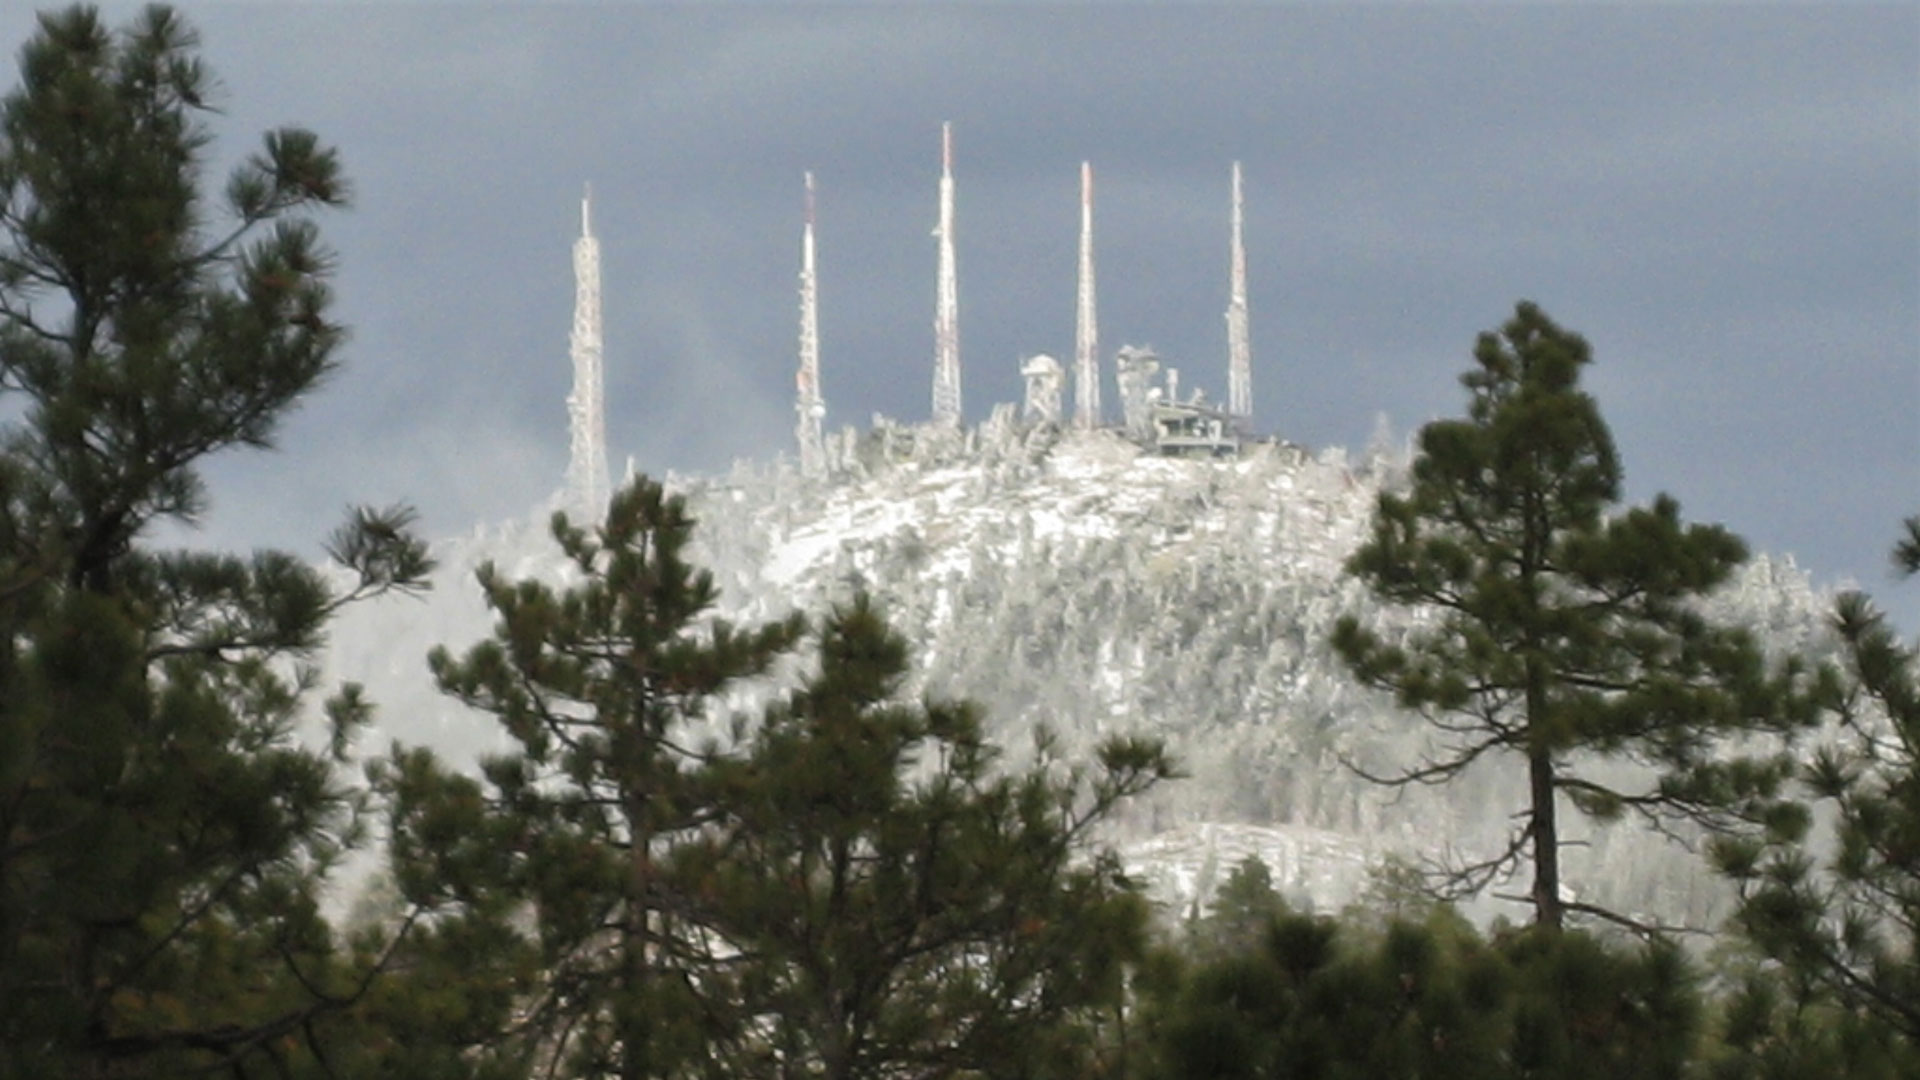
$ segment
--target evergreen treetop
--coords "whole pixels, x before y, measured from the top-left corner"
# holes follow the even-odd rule
[[[1834,1005],[1856,1015],[1863,1026],[1881,1026],[1911,1052],[1920,1051],[1920,650],[1902,640],[1865,594],[1853,590],[1838,597],[1832,621],[1844,648],[1845,679],[1823,697],[1831,737],[1796,764],[1794,794],[1822,810],[1823,834],[1724,838],[1714,848],[1716,863],[1740,885],[1740,905],[1732,925],[1766,957],[1787,969],[1791,1006]],[[1904,522],[1906,534],[1892,551],[1895,568],[1905,576],[1920,572],[1920,516]]]
[[[0,719],[0,1063],[0,1075],[152,1075],[317,1059],[341,1010],[364,992],[383,959],[383,941],[342,941],[318,911],[325,875],[360,837],[365,793],[343,778],[339,756],[370,708],[350,686],[329,704],[336,755],[304,747],[295,732],[317,678],[310,660],[331,614],[354,598],[419,584],[429,563],[403,509],[359,512],[328,545],[357,579],[343,594],[290,554],[157,551],[143,540],[156,518],[190,522],[206,508],[197,466],[224,449],[268,446],[278,421],[334,368],[343,330],[328,317],[331,260],[306,212],[341,205],[346,189],[333,152],[300,129],[277,130],[229,176],[222,200],[206,193],[211,79],[185,20],[156,5],[114,32],[87,6],[42,15],[19,55],[20,84],[0,100],[0,402]]]
[[[558,517],[553,534],[572,560],[573,584],[560,588],[481,571],[497,632],[457,660],[443,649],[432,660],[444,690],[499,718],[517,749],[484,762],[484,782],[448,774],[424,751],[398,750],[381,777],[393,798],[392,853],[401,892],[428,909],[434,932],[503,942],[493,953],[470,957],[461,981],[513,983],[521,1022],[477,1041],[474,1060],[512,1068],[551,1067],[579,1074],[873,1077],[975,1070],[997,1075],[1069,1075],[1098,1056],[1092,1032],[1124,1003],[1124,963],[1143,952],[1146,909],[1111,854],[1093,850],[1089,834],[1124,800],[1172,773],[1158,743],[1116,738],[1085,769],[1009,769],[985,737],[972,706],[900,700],[909,649],[865,598],[835,610],[818,629],[817,670],[798,688],[721,736],[712,711],[800,642],[798,617],[741,631],[711,619],[712,580],[683,558],[692,525],[683,500],[643,476],[613,498],[606,523],[586,531]]]
[[[1588,344],[1524,301],[1498,333],[1481,334],[1462,382],[1469,392],[1468,416],[1423,427],[1408,491],[1381,494],[1370,536],[1347,566],[1382,600],[1432,611],[1433,620],[1393,641],[1349,616],[1335,627],[1334,646],[1362,682],[1392,692],[1401,705],[1420,714],[1436,734],[1431,757],[1396,774],[1364,774],[1388,784],[1444,783],[1484,758],[1517,755],[1528,767],[1521,826],[1499,852],[1446,870],[1444,885],[1456,892],[1477,892],[1530,862],[1535,921],[1557,928],[1569,910],[1645,925],[1563,893],[1561,803],[1601,821],[1631,813],[1657,829],[1681,820],[1718,828],[1742,814],[1758,815],[1785,775],[1785,761],[1730,761],[1715,754],[1724,735],[1785,727],[1805,719],[1805,706],[1789,692],[1797,671],[1769,669],[1747,631],[1711,624],[1697,604],[1746,558],[1745,544],[1722,527],[1682,524],[1676,501],[1662,494],[1648,506],[1619,510],[1621,469],[1611,435],[1579,377],[1591,358]],[[1631,787],[1584,766],[1602,758],[1624,759],[1650,769],[1652,781]]]

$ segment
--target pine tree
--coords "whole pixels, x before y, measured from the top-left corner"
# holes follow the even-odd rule
[[[1106,745],[1089,775],[1058,775],[1051,760],[1022,773],[1001,764],[970,705],[899,702],[908,650],[864,599],[834,613],[819,631],[818,673],[751,724],[738,718],[725,738],[708,737],[722,700],[769,670],[802,640],[799,617],[744,631],[712,619],[713,581],[683,559],[693,526],[683,501],[644,476],[612,500],[606,524],[589,534],[558,517],[554,528],[575,582],[563,590],[480,572],[498,630],[459,660],[440,650],[430,660],[445,690],[500,719],[518,749],[484,763],[482,781],[449,773],[422,750],[399,750],[387,766],[396,882],[409,901],[428,908],[431,932],[493,942],[469,957],[461,982],[514,985],[516,1022],[476,1042],[475,1066],[552,1067],[568,1075],[874,1077],[909,1071],[1037,1075],[1091,1060],[1095,1020],[1120,1007],[1124,963],[1141,952],[1146,912],[1110,855],[1091,851],[1087,836],[1119,802],[1171,773],[1158,744],[1121,740]]]
[[[720,952],[740,959],[723,986],[740,1023],[723,1054],[726,1076],[817,1076],[841,1080],[908,1075],[1082,1076],[1097,1058],[1097,1024],[1125,1006],[1125,968],[1144,954],[1146,908],[1111,853],[1093,850],[1089,835],[1119,804],[1172,774],[1158,743],[1122,738],[1104,743],[1088,777],[1058,777],[1045,761],[1025,771],[1010,770],[983,736],[976,709],[958,703],[905,704],[897,696],[907,672],[907,646],[864,596],[833,613],[820,631],[819,673],[790,700],[771,710],[742,758],[717,764],[709,775],[717,827],[675,856],[673,875]]]
[[[167,8],[151,7],[115,33],[88,7],[44,15],[20,54],[20,85],[0,103],[0,413],[10,418],[0,436],[0,1002],[0,1075],[130,1075],[218,1069],[324,1052],[326,1024],[368,986],[381,943],[343,941],[318,913],[326,873],[356,838],[365,794],[341,778],[341,754],[369,707],[350,689],[332,702],[334,754],[307,749],[295,734],[316,678],[310,660],[332,612],[357,596],[416,585],[429,567],[404,510],[358,512],[329,545],[358,581],[343,594],[293,555],[156,551],[142,541],[157,520],[192,523],[206,506],[197,465],[227,448],[269,446],[277,421],[332,371],[343,331],[328,319],[330,258],[305,212],[343,203],[346,191],[334,154],[307,132],[283,128],[233,171],[217,205],[204,191],[210,80],[191,29]]]
[[[1249,854],[1234,866],[1223,883],[1214,892],[1205,916],[1190,919],[1189,945],[1209,954],[1238,953],[1255,945],[1272,922],[1287,912],[1287,903],[1274,888],[1269,867],[1259,856]]]
[[[700,796],[697,773],[720,750],[699,732],[708,709],[747,680],[763,675],[797,642],[804,625],[798,617],[742,631],[710,617],[717,594],[710,575],[684,558],[694,525],[683,500],[643,476],[611,498],[605,522],[589,531],[556,514],[552,529],[575,583],[560,589],[535,581],[509,581],[488,563],[478,577],[497,622],[495,636],[457,658],[440,648],[428,660],[443,691],[499,719],[517,749],[483,762],[484,783],[449,773],[425,750],[396,751],[380,779],[392,798],[391,849],[397,883],[406,899],[429,910],[438,931],[497,941],[494,953],[471,957],[467,979],[518,979],[522,1021],[485,1039],[492,1059],[551,1065],[568,1075],[677,1076],[697,1071],[715,1031],[693,990],[725,969],[662,879],[662,863],[710,820],[713,810]],[[530,919],[532,936],[517,932]]]
[[[1759,815],[1787,769],[1782,760],[1723,760],[1713,755],[1722,736],[1805,719],[1789,706],[1793,670],[1769,670],[1747,633],[1708,623],[1694,602],[1723,582],[1748,554],[1740,539],[1716,526],[1682,525],[1676,501],[1662,494],[1649,506],[1619,512],[1621,470],[1612,439],[1593,399],[1578,385],[1590,348],[1527,302],[1499,332],[1481,334],[1463,383],[1471,394],[1468,416],[1423,427],[1408,491],[1381,494],[1370,538],[1347,565],[1382,601],[1428,611],[1432,618],[1397,641],[1346,616],[1332,636],[1336,649],[1362,683],[1392,692],[1403,707],[1419,712],[1437,735],[1431,757],[1397,774],[1366,776],[1395,785],[1447,783],[1483,758],[1517,755],[1528,769],[1520,827],[1499,852],[1448,870],[1442,885],[1454,892],[1480,891],[1530,861],[1535,922],[1557,929],[1569,910],[1641,924],[1563,893],[1561,804],[1603,821],[1632,812],[1657,829],[1684,820],[1709,827],[1727,826],[1736,814]],[[1609,757],[1644,765],[1656,774],[1645,786],[1628,787],[1584,766]]]
[[[1833,824],[1830,853],[1800,835],[1774,839],[1772,843],[1736,838],[1717,845],[1716,860],[1741,886],[1741,902],[1734,925],[1766,956],[1790,970],[1797,1004],[1825,1001],[1884,1026],[1906,1045],[1909,1064],[1920,1063],[1920,650],[1903,642],[1864,594],[1849,591],[1838,599],[1834,618],[1847,668],[1845,682],[1825,699],[1838,738],[1819,748],[1796,774],[1803,793]],[[1920,574],[1920,517],[1913,517],[1892,556],[1902,575]]]
[[[1570,1080],[1684,1076],[1696,1056],[1703,1009],[1696,978],[1675,946],[1656,944],[1634,949],[1608,944],[1579,931],[1551,932],[1536,927],[1483,940],[1463,918],[1438,906],[1422,921],[1391,920],[1379,933],[1360,932],[1360,922],[1287,913],[1273,919],[1262,938],[1237,952],[1189,960],[1150,985],[1141,1012],[1146,1077],[1270,1080],[1498,1080],[1548,1077]]]

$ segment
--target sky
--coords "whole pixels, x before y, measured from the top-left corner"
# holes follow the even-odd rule
[[[792,451],[802,171],[817,174],[823,390],[829,428],[929,414],[940,123],[953,122],[963,391],[969,421],[1020,398],[1019,360],[1073,349],[1079,162],[1093,162],[1101,346],[1148,345],[1216,400],[1225,397],[1229,165],[1244,163],[1255,427],[1312,447],[1364,447],[1383,415],[1398,434],[1463,411],[1472,340],[1529,298],[1594,347],[1588,381],[1621,449],[1630,500],[1671,492],[1690,519],[1724,523],[1762,552],[1791,556],[1823,585],[1858,583],[1920,630],[1920,583],[1894,584],[1886,552],[1920,499],[1920,10],[1912,5],[911,5],[183,4],[221,86],[214,165],[221,170],[272,126],[303,125],[338,147],[355,192],[353,209],[320,218],[339,259],[337,316],[353,330],[341,373],[282,427],[277,451],[216,460],[201,542],[314,551],[350,503],[411,502],[435,536],[527,514],[560,486],[566,467],[573,243],[583,185],[591,182],[604,271],[607,434],[616,470],[703,472]],[[0,5],[0,40],[15,52],[34,25],[27,3]]]

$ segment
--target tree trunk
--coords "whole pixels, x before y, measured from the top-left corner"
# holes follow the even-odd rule
[[[1557,931],[1563,926],[1563,910],[1559,892],[1559,869],[1553,760],[1548,750],[1536,747],[1528,752],[1531,807],[1529,828],[1535,869],[1532,898],[1535,909],[1535,924]]]
[[[635,792],[626,799],[631,842],[624,949],[628,985],[626,999],[616,1013],[623,1021],[620,1026],[622,1080],[647,1080],[654,1075],[652,1056],[652,1016],[654,1004],[649,998],[651,972],[649,951],[650,877],[651,832],[646,823],[646,796]]]
[[[1526,498],[1525,525],[1520,571],[1525,597],[1525,708],[1530,804],[1529,829],[1535,869],[1532,898],[1535,909],[1535,924],[1557,933],[1563,926],[1563,912],[1559,892],[1559,867],[1552,737],[1547,729],[1550,675],[1539,630],[1544,604],[1540,579],[1555,532],[1545,493],[1535,488]]]

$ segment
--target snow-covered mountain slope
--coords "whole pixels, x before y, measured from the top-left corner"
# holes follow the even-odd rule
[[[721,584],[723,614],[737,621],[771,618],[796,607],[811,613],[870,589],[918,651],[917,692],[979,701],[1001,743],[1018,756],[1041,727],[1052,731],[1070,760],[1112,732],[1147,732],[1165,737],[1190,775],[1128,812],[1119,840],[1169,903],[1185,903],[1249,851],[1266,858],[1281,886],[1326,908],[1354,898],[1370,864],[1389,852],[1432,857],[1481,855],[1506,837],[1524,785],[1508,762],[1478,769],[1447,788],[1386,792],[1355,777],[1343,758],[1386,772],[1414,761],[1427,737],[1419,725],[1347,678],[1326,641],[1337,616],[1370,608],[1366,591],[1342,574],[1342,561],[1364,534],[1380,484],[1394,482],[1400,466],[1384,452],[1351,464],[1338,448],[1315,456],[1285,443],[1252,446],[1237,460],[1168,459],[1144,452],[1112,433],[1022,432],[1003,416],[965,435],[884,425],[834,440],[828,477],[800,477],[789,464],[741,465],[724,477],[668,480],[689,495],[702,526],[696,552]],[[389,599],[349,612],[334,635],[332,671],[367,683],[387,736],[434,745],[458,761],[497,745],[493,723],[432,692],[422,658],[434,643],[461,650],[489,629],[471,572],[488,559],[512,575],[556,575],[563,569],[542,521],[487,527],[438,549],[442,567],[430,599]],[[1594,832],[1568,853],[1568,882],[1607,903],[1673,918],[1706,918],[1720,892],[1695,859],[1630,827]],[[1722,615],[1751,622],[1781,648],[1817,644],[1826,601],[1791,564],[1759,558],[1714,603]]]

